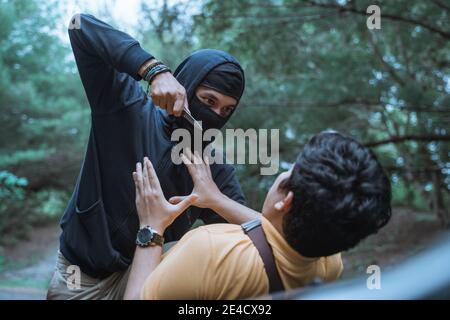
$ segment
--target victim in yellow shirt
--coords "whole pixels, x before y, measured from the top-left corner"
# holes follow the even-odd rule
[[[263,262],[256,248],[250,239],[243,231],[240,225],[226,224],[213,224],[194,229],[181,238],[179,242],[162,256],[162,261],[145,281],[140,297],[147,300],[152,299],[243,299],[268,294],[269,285]],[[277,268],[286,290],[297,288],[308,284],[317,277],[327,281],[335,280],[342,274],[343,266],[340,253],[331,256],[319,258],[309,258],[303,257],[289,245],[270,222],[262,216],[262,227],[273,250]]]

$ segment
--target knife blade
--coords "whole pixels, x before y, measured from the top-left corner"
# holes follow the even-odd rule
[[[182,114],[184,118],[196,128],[202,131],[203,131],[203,129],[200,123],[191,115],[190,111],[186,108],[184,108]]]

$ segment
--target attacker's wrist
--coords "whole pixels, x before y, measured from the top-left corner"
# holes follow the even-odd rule
[[[169,73],[171,73],[171,71],[169,67],[168,67],[163,63],[159,61],[156,61],[146,67],[144,72],[143,73],[143,79],[149,83],[151,85],[154,80],[162,74]]]
[[[140,78],[144,78],[146,70],[149,66],[157,62],[158,61],[154,58],[152,58],[144,63],[140,68],[138,72],[138,74],[142,77]]]

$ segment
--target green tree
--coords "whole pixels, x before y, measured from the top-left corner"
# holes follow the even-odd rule
[[[449,200],[450,180],[450,135],[448,131],[450,119],[450,44],[450,7],[444,1],[298,1],[260,1],[249,0],[245,1],[206,1],[200,14],[195,17],[195,29],[204,46],[219,47],[229,51],[240,59],[247,73],[247,89],[241,108],[232,121],[231,127],[281,128],[281,158],[291,161],[311,135],[326,129],[334,129],[353,136],[368,146],[373,148],[392,177],[395,201],[406,204],[434,207],[443,224],[449,225],[449,216],[444,212]],[[369,30],[366,26],[366,7],[375,3],[381,7],[381,30]],[[241,168],[246,191],[257,190],[266,178],[255,175],[249,168]]]
[[[36,222],[45,220],[63,212],[68,193],[72,189],[76,173],[80,166],[89,123],[89,115],[81,85],[73,61],[67,59],[70,53],[68,45],[63,43],[55,31],[57,21],[60,21],[58,2],[41,3],[37,1],[20,0],[16,1],[0,1],[0,168],[9,172],[14,176],[26,178],[28,184],[19,186],[25,194],[20,198],[14,197],[8,202],[15,205],[1,206],[2,225],[8,225],[11,232],[20,234],[30,221]],[[6,240],[8,233],[2,233],[2,241]],[[1,184],[0,193],[8,189]],[[16,223],[18,217],[22,217],[20,223]]]

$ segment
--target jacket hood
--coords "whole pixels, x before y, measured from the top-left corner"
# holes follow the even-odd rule
[[[174,75],[181,85],[183,85],[187,93],[188,102],[190,102],[195,94],[196,89],[203,81],[210,71],[223,64],[230,63],[236,65],[242,74],[243,89],[245,87],[245,79],[244,72],[237,59],[228,53],[220,50],[210,49],[203,49],[194,52],[183,61],[175,70]],[[177,127],[182,127],[182,119],[172,116],[168,116]],[[238,104],[242,95],[244,90],[243,90],[237,100]],[[232,112],[227,118],[227,122],[232,114]]]

